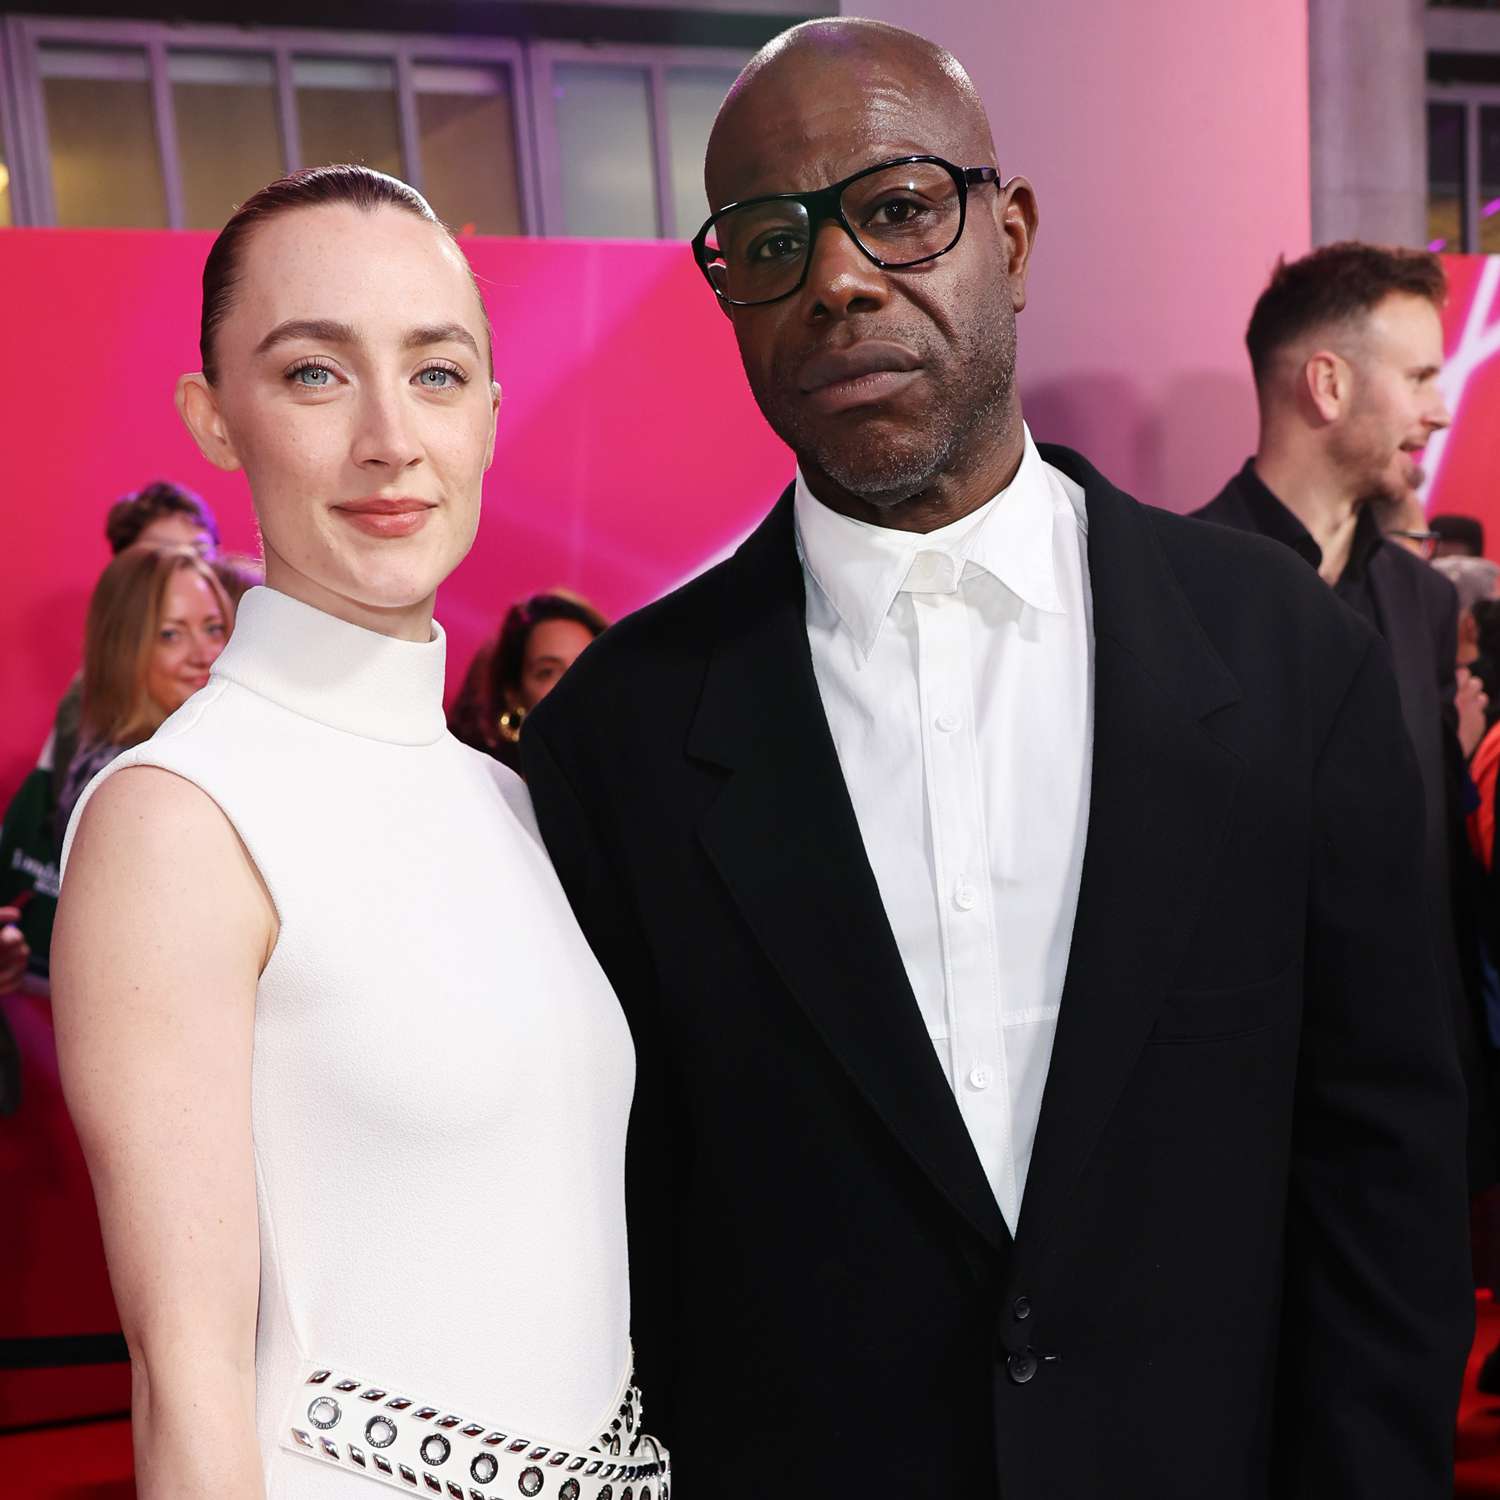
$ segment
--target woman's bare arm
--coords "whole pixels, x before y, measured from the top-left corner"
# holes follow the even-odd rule
[[[97,1200],[112,1283],[132,1361],[135,1456],[140,1500],[212,1495],[225,1500],[262,1500],[264,1487],[254,1429],[254,1358],[259,1258],[250,1112],[252,1029],[257,981],[276,939],[276,917],[268,892],[227,818],[199,788],[159,768],[125,768],[100,787],[80,818],[59,908],[53,947],[53,1003],[63,1088],[87,1158]]]

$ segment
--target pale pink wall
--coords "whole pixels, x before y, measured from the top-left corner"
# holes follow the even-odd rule
[[[949,47],[969,69],[988,106],[1002,170],[1028,176],[1037,188],[1042,214],[1030,301],[1021,323],[1021,368],[1028,416],[1036,436],[1077,445],[1115,480],[1145,498],[1183,511],[1206,501],[1254,445],[1254,403],[1241,339],[1249,311],[1279,253],[1302,254],[1310,237],[1307,0],[905,0],[846,0],[842,9],[913,28]]]

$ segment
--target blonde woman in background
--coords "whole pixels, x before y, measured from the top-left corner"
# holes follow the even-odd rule
[[[129,748],[141,743],[209,680],[209,670],[226,643],[233,626],[234,606],[213,567],[191,546],[140,546],[126,549],[107,566],[93,591],[87,616],[80,741],[58,798],[58,835],[60,839],[79,796],[95,774]]]

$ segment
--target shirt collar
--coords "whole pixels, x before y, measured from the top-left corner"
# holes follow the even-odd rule
[[[838,514],[814,498],[799,468],[796,476],[794,506],[799,555],[866,659],[903,584],[941,592],[956,588],[969,564],[988,572],[1029,606],[1046,613],[1065,613],[1056,578],[1053,539],[1054,519],[1060,508],[1072,517],[1072,506],[1061,486],[1053,483],[1028,430],[1024,429],[1023,459],[1011,484],[977,510],[949,525],[924,534],[876,526]],[[915,561],[925,553],[936,553],[951,561],[933,568]]]
[[[1241,493],[1259,532],[1290,547],[1316,570],[1323,562],[1322,549],[1296,514],[1279,499],[1257,473],[1253,457],[1246,462],[1239,475]],[[1371,558],[1384,540],[1369,504],[1360,507],[1343,576],[1354,582],[1362,579]]]

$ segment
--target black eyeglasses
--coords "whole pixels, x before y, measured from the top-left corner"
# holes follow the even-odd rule
[[[804,284],[818,230],[826,221],[836,221],[870,261],[883,270],[904,269],[935,259],[955,247],[963,233],[969,187],[1001,180],[997,167],[962,168],[934,155],[913,155],[882,162],[818,191],[767,195],[727,205],[710,217],[691,242],[695,259],[718,298],[735,307],[763,305],[794,294]]]

